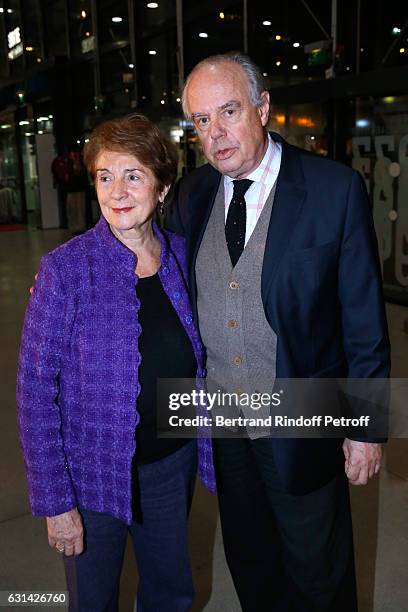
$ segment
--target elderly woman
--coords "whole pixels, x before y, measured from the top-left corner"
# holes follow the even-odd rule
[[[195,478],[197,458],[197,442],[186,439],[159,439],[156,433],[156,379],[161,378],[191,378],[204,376],[202,346],[192,318],[185,278],[184,242],[180,237],[160,230],[153,220],[158,202],[163,202],[176,172],[177,155],[172,145],[149,120],[138,114],[105,122],[94,130],[84,152],[85,163],[94,179],[102,216],[94,228],[43,257],[36,285],[27,308],[21,344],[17,392],[19,425],[33,515],[46,515],[49,544],[63,554],[72,609],[100,611],[117,610],[119,580],[128,530],[132,538],[139,571],[138,612],[188,611],[192,605],[193,590],[187,543],[187,519]],[[200,473],[207,488],[214,489],[211,448],[208,439],[198,442]]]

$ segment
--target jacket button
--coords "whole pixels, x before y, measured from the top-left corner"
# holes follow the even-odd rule
[[[236,320],[229,320],[228,323],[228,327],[232,329],[234,329],[238,327],[238,324]]]
[[[235,290],[239,288],[239,283],[235,281],[231,281],[229,284],[229,288],[233,290]]]
[[[242,360],[241,356],[235,356],[233,359],[233,363],[238,366],[242,364]]]

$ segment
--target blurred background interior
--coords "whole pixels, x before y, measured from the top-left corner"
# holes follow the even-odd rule
[[[378,239],[393,352],[393,376],[404,378],[408,369],[408,15],[407,2],[399,0],[222,0],[157,0],[0,0],[0,367],[1,387],[0,538],[4,548],[0,560],[0,589],[63,588],[62,567],[47,546],[43,521],[30,517],[15,422],[14,380],[20,328],[30,286],[42,254],[94,224],[99,215],[93,187],[82,163],[81,150],[94,126],[104,119],[136,111],[159,123],[179,149],[179,177],[205,162],[191,123],[183,118],[180,101],[182,84],[192,67],[207,55],[235,50],[247,52],[261,68],[272,98],[270,128],[296,145],[346,163],[362,173],[369,193]],[[405,440],[390,441],[383,473],[365,489],[352,492],[361,612],[405,612],[408,608],[408,447]],[[198,488],[192,514],[192,554],[198,594],[196,608],[224,612],[239,610],[224,560],[218,526],[216,501]],[[121,609],[132,610],[135,590],[130,571],[124,574]],[[125,561],[129,569],[133,563],[130,552]]]

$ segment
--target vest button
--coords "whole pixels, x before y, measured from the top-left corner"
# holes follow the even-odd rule
[[[242,358],[239,356],[235,356],[233,360],[233,363],[238,366],[242,364]]]
[[[229,288],[233,290],[235,290],[239,288],[239,286],[238,282],[234,281],[231,281],[229,284]]]
[[[238,324],[236,320],[229,320],[228,323],[228,327],[232,329],[237,328],[238,326]]]

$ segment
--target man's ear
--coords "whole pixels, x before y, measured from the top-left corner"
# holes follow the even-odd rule
[[[264,128],[267,124],[269,119],[270,103],[270,96],[268,91],[264,90],[261,94],[261,103],[258,109],[259,112],[262,125]]]

